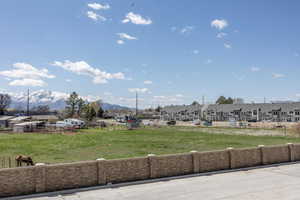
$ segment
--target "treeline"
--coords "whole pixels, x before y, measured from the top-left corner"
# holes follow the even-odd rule
[[[0,94],[0,115],[4,115],[7,110],[7,109],[11,103],[11,97],[7,94]]]
[[[101,102],[100,100],[94,102],[90,102],[83,100],[76,92],[72,92],[69,97],[66,101],[66,107],[64,111],[65,115],[65,118],[71,117],[80,118],[84,118],[89,121],[91,121],[96,117],[102,118],[104,114],[104,110],[102,109]]]
[[[89,121],[91,121],[96,117],[102,118],[104,114],[105,113],[103,109],[102,110],[101,100],[100,100],[93,102],[89,102],[81,98],[76,92],[72,92],[66,101],[66,106],[64,110],[62,111],[51,111],[49,105],[41,105],[30,108],[30,110],[29,114],[32,115],[36,115],[59,114],[61,118],[68,118],[72,117],[77,118],[83,118]],[[8,111],[8,109],[12,101],[10,95],[6,94],[1,94],[0,92],[0,115],[8,114],[11,115],[26,115],[27,111],[21,108]]]

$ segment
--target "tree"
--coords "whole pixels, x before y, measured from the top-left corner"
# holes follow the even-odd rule
[[[97,112],[97,117],[102,118],[103,118],[104,112],[104,111],[101,106],[100,106]]]
[[[155,110],[156,112],[160,112],[161,111],[161,107],[159,105]]]
[[[71,93],[69,97],[66,101],[67,106],[66,107],[68,114],[68,116],[73,117],[75,113],[77,105],[79,101],[79,98],[77,93],[76,92],[72,92],[74,93]]]
[[[221,96],[217,99],[216,104],[225,104],[226,100],[226,97],[222,96]]]
[[[221,96],[217,99],[216,104],[233,104],[234,101],[233,100],[231,97],[225,98],[227,97]]]
[[[79,98],[77,102],[77,115],[78,117],[82,115],[82,112],[85,105],[85,101],[81,98]]]
[[[226,102],[228,104],[233,104],[234,100],[230,97],[229,96]]]
[[[96,115],[97,117],[102,118],[104,113],[104,111],[102,107],[102,101],[100,100],[98,100],[89,104],[94,108],[95,112],[96,110]]]
[[[91,104],[87,104],[85,107],[85,117],[88,121],[92,121],[96,116],[97,114],[95,110]]]
[[[190,105],[196,106],[194,105],[199,105],[199,102],[195,101],[192,101],[194,102]]]
[[[4,113],[8,107],[11,103],[11,97],[7,94],[0,94],[0,115],[4,115]]]

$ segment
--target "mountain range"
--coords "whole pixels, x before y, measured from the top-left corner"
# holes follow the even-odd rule
[[[59,110],[64,109],[66,105],[65,101],[69,96],[69,94],[61,92],[44,90],[38,90],[36,91],[30,92],[29,99],[31,108],[34,107],[42,105],[47,105],[49,106],[51,110]],[[20,93],[7,93],[11,96],[12,100],[11,105],[10,103],[10,108],[21,109],[22,109],[26,108],[27,104],[27,93],[22,92]],[[132,109],[125,106],[124,106],[102,102],[102,108],[105,110],[117,110]],[[85,101],[90,102],[97,101],[101,99],[98,97],[86,96],[88,97],[82,97]]]

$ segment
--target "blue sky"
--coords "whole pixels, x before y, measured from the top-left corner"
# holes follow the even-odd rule
[[[142,107],[170,104],[188,104],[195,100],[201,101],[203,94],[207,101],[213,101],[221,95],[243,98],[248,101],[262,102],[265,96],[267,100],[298,100],[300,96],[299,76],[300,50],[300,11],[300,2],[296,0],[281,1],[265,0],[218,1],[214,0],[201,1],[191,0],[180,1],[168,0],[133,0],[82,1],[84,0],[68,1],[55,0],[47,1],[30,0],[26,1],[4,0],[1,2],[0,23],[0,90],[11,92],[20,92],[27,89],[36,90],[40,89],[63,92],[77,91],[82,96],[90,95],[99,97],[105,101],[125,105],[134,105],[135,90],[139,91]]]

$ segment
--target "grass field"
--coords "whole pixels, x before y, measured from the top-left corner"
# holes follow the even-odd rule
[[[35,162],[55,163],[62,162],[70,162],[84,160],[92,160],[103,157],[107,159],[122,158],[131,157],[144,156],[150,153],[158,154],[171,154],[175,153],[188,152],[192,150],[203,151],[210,150],[223,149],[230,146],[236,148],[256,146],[260,144],[268,145],[281,144],[285,144],[289,142],[300,143],[300,138],[293,138],[278,136],[255,136],[239,135],[217,134],[202,133],[201,129],[197,131],[187,129],[182,130],[175,128],[147,128],[133,131],[125,130],[91,129],[83,130],[78,134],[72,135],[50,134],[0,134],[0,157],[9,156],[14,157],[20,154],[32,156]]]

